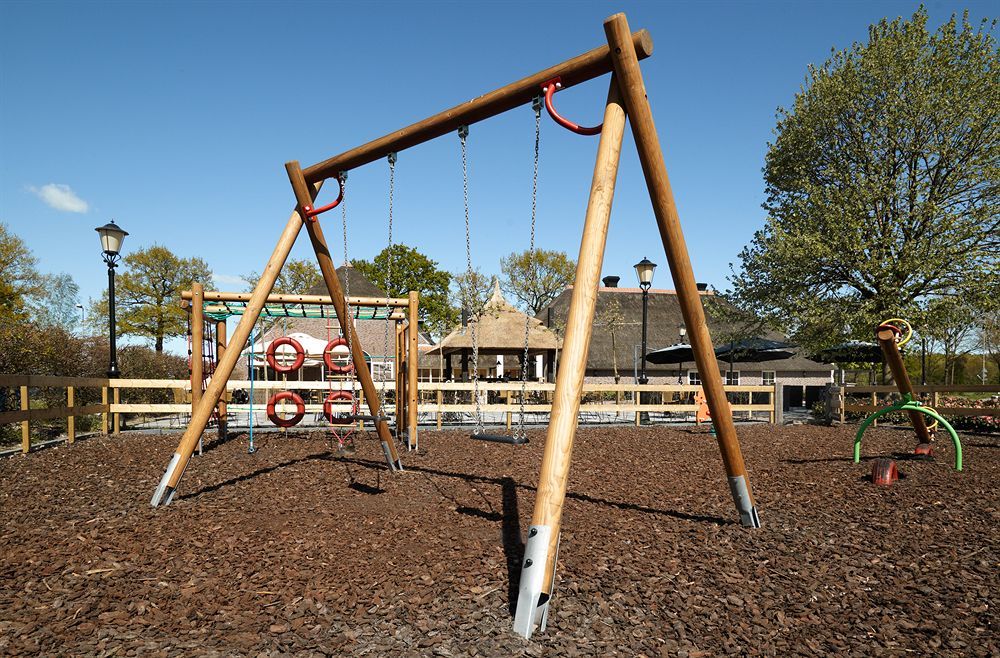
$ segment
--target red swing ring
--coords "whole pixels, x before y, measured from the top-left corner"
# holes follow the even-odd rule
[[[542,89],[545,95],[545,106],[550,116],[555,122],[573,132],[582,135],[599,135],[603,127],[603,123],[594,127],[583,127],[560,116],[554,107],[553,102],[553,96],[556,91],[561,88],[561,78],[557,76],[551,80],[542,85]]]
[[[333,349],[340,346],[349,346],[345,337],[338,337],[328,342],[324,350],[323,359],[329,371],[336,374],[346,374],[354,371],[354,364],[350,354],[347,355],[348,359],[348,363],[344,365],[338,364],[333,360]]]
[[[339,390],[329,392],[323,403],[323,415],[330,424],[335,425],[350,425],[353,421],[349,418],[335,416],[333,412],[333,404],[339,401],[354,402],[354,396],[351,391],[343,390]],[[352,403],[351,415],[354,413],[354,408]]]
[[[288,336],[282,336],[272,341],[267,350],[266,355],[266,359],[269,366],[278,373],[289,373],[297,371],[304,364],[305,353],[300,343],[294,339]],[[294,362],[289,366],[278,363],[276,359],[276,348],[283,345],[287,345],[292,347],[295,351],[296,357]]]
[[[327,205],[318,208],[308,205],[302,207],[303,219],[310,221],[316,221],[315,217],[320,214],[330,210],[336,207],[342,202],[344,194],[344,185],[339,175],[337,178],[339,189],[339,194],[335,201]]]
[[[272,396],[267,403],[267,417],[274,425],[284,428],[292,427],[300,422],[304,416],[305,412],[305,404],[302,398],[294,392],[290,391],[282,391]],[[286,418],[279,416],[275,408],[276,403],[284,400],[288,400],[294,403],[296,408],[296,412],[293,416]]]

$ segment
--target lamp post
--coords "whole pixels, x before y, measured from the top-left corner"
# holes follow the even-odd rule
[[[640,262],[634,265],[635,270],[639,281],[639,285],[642,291],[642,329],[641,352],[641,370],[638,382],[641,386],[649,382],[646,375],[647,331],[648,305],[648,291],[651,286],[653,275],[656,265],[644,257]]]
[[[116,343],[115,290],[115,276],[114,271],[120,256],[120,250],[124,237],[129,234],[114,223],[114,219],[109,223],[95,229],[99,234],[102,248],[102,256],[108,267],[108,289],[110,344],[110,352],[108,378],[117,378],[121,375],[117,365]]]
[[[686,326],[682,323],[678,325],[678,331],[680,344],[684,344],[685,339],[687,331]],[[678,375],[678,383],[681,384],[683,383],[682,375],[683,369],[683,361],[680,365]]]

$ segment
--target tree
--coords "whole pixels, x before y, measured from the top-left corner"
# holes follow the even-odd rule
[[[27,318],[27,303],[30,297],[36,295],[41,291],[39,275],[36,269],[36,259],[21,238],[10,231],[5,223],[0,222],[0,322]]]
[[[501,283],[504,292],[512,296],[523,305],[529,314],[536,315],[549,304],[574,280],[576,263],[563,252],[540,249],[533,252],[529,250],[519,253],[513,253],[501,260],[501,271],[504,277]]]
[[[457,322],[458,314],[449,302],[449,289],[451,282],[451,274],[438,268],[438,263],[414,249],[401,244],[394,244],[382,250],[372,261],[354,260],[352,264],[359,272],[392,297],[405,297],[409,291],[418,291],[420,295],[419,318],[430,332],[439,335]]]
[[[611,338],[611,349],[613,365],[613,373],[615,384],[620,383],[620,375],[618,370],[617,353],[617,337],[619,329],[627,324],[619,299],[611,299],[603,308],[599,314],[595,317],[595,325],[606,328]]]
[[[155,245],[131,253],[123,259],[124,270],[118,275],[116,283],[116,310],[118,330],[122,335],[132,335],[153,339],[156,352],[163,352],[164,338],[185,335],[187,328],[187,313],[180,307],[180,291],[191,288],[193,282],[211,282],[211,269],[205,261],[196,257],[181,259],[164,246]],[[96,304],[91,314],[93,327],[100,328],[100,319],[108,317],[107,297],[106,292],[101,301]]]
[[[458,309],[467,308],[470,314],[478,312],[485,304],[490,297],[492,278],[485,275],[478,268],[474,268],[471,272],[467,271],[452,274],[452,305]]]
[[[997,374],[997,383],[1000,384],[1000,310],[994,310],[980,318],[980,324],[978,333],[980,348],[996,366]]]
[[[44,325],[55,325],[70,331],[79,326],[80,314],[77,305],[79,301],[79,287],[69,274],[63,273],[54,275],[39,275],[39,285],[40,291],[34,296],[33,303],[34,314],[38,322]]]
[[[767,224],[740,254],[740,272],[731,277],[733,302],[790,328],[799,342],[820,346],[849,337],[870,339],[873,327],[882,319],[904,316],[920,325],[935,300],[954,296],[974,305],[988,306],[1000,298],[1000,111],[1000,59],[990,23],[973,30],[967,19],[952,19],[933,34],[927,30],[927,12],[921,7],[910,20],[883,21],[869,28],[869,41],[833,54],[821,67],[812,67],[790,110],[780,109],[775,142],[769,145],[765,166]]]
[[[940,345],[943,358],[943,384],[956,384],[956,368],[964,355],[970,353],[974,345],[972,339],[974,335],[976,323],[976,309],[950,298],[934,300],[922,331],[932,342],[932,348],[935,341]]]
[[[316,260],[304,259],[293,259],[285,262],[277,278],[272,292],[276,294],[307,294],[309,290],[324,282]],[[251,288],[255,287],[260,277],[260,273],[252,271],[242,277],[249,283]]]

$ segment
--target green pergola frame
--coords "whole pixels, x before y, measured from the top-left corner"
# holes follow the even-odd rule
[[[899,411],[906,412],[916,412],[924,414],[936,420],[951,436],[955,449],[955,470],[963,471],[963,459],[961,442],[954,428],[936,411],[924,405],[907,393],[903,395],[901,400],[875,412],[865,419],[858,430],[854,443],[854,463],[860,463],[860,456],[862,437],[865,431],[875,420],[887,414]]]
[[[326,304],[281,302],[279,303],[266,303],[261,312],[261,316],[272,317],[313,318],[336,318],[334,306]],[[203,304],[203,313],[205,317],[218,321],[225,320],[230,317],[243,315],[247,305],[247,301],[224,301],[206,300]],[[394,308],[383,306],[351,306],[354,318],[362,320],[384,320],[393,313]]]

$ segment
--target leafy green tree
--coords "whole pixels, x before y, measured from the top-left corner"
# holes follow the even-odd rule
[[[490,297],[492,279],[483,274],[479,268],[474,268],[471,272],[467,271],[452,274],[452,305],[460,310],[464,307],[468,309],[471,315],[479,311]]]
[[[0,222],[0,322],[6,321],[23,320],[27,317],[27,305],[30,298],[42,291],[36,265],[37,261],[22,239],[9,230],[6,224]]]
[[[1000,63],[992,23],[975,27],[954,17],[932,34],[927,27],[927,13],[922,7],[908,20],[883,21],[869,28],[869,41],[835,53],[821,67],[812,67],[790,110],[780,109],[775,141],[770,145],[765,166],[767,224],[740,254],[740,271],[731,278],[733,303],[791,329],[797,341],[818,347],[849,337],[870,338],[872,329],[881,319],[903,316],[920,325],[936,299],[956,297],[969,304],[987,307],[1000,299]]]
[[[532,315],[536,315],[549,304],[574,280],[576,264],[565,252],[541,249],[537,249],[533,252],[529,250],[519,253],[513,253],[501,259],[502,289],[520,303]]]
[[[278,294],[307,294],[309,290],[324,282],[316,260],[304,259],[293,259],[286,261],[275,282],[273,293]],[[248,282],[251,289],[255,287],[260,277],[260,272],[252,271],[242,277]]]
[[[371,261],[353,259],[352,264],[365,277],[392,297],[405,297],[411,289],[420,292],[420,319],[431,333],[439,335],[457,322],[458,316],[449,299],[449,289],[452,277],[448,272],[440,269],[437,263],[413,248],[400,244],[395,244],[384,249]]]
[[[192,282],[202,282],[207,287],[211,280],[211,269],[205,261],[196,257],[181,259],[164,246],[154,245],[131,253],[123,258],[123,271],[118,275],[116,283],[116,313],[119,334],[147,338],[153,341],[156,352],[162,352],[165,338],[185,335],[187,328],[187,313],[180,307],[180,292],[191,288]],[[103,297],[94,307],[91,314],[94,329],[105,330],[101,323],[106,321],[108,312],[106,292]]]
[[[69,274],[63,273],[54,275],[39,275],[39,283],[40,291],[34,296],[33,303],[34,315],[38,322],[45,325],[56,325],[70,331],[79,326],[80,320],[80,313],[77,307],[79,300],[79,287]]]
[[[620,376],[618,368],[617,353],[617,342],[618,336],[624,326],[628,324],[619,299],[611,299],[595,317],[594,324],[607,330],[611,340],[611,349],[613,365],[613,373],[615,385],[620,383]]]

